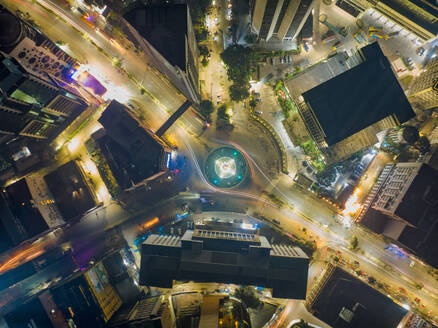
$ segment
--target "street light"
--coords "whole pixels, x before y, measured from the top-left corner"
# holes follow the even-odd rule
[[[72,153],[77,150],[80,145],[80,141],[78,137],[74,138],[68,143],[68,150]]]

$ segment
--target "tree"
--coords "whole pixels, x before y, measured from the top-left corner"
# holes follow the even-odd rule
[[[221,57],[227,68],[228,79],[234,82],[229,90],[231,99],[235,101],[240,101],[249,97],[249,92],[250,86],[249,82],[251,74],[253,61],[253,53],[252,49],[238,44],[234,44],[221,53]]]
[[[203,57],[202,61],[201,59],[201,65],[202,63],[203,67],[206,67],[207,66],[209,62],[206,58],[207,57]]]
[[[358,248],[358,238],[356,236],[352,236],[350,240],[350,249],[355,250]]]
[[[368,276],[368,281],[369,283],[374,285],[376,283],[376,279],[374,277],[370,276],[369,278]]]
[[[419,134],[418,129],[412,126],[405,126],[403,129],[402,134],[403,138],[408,144],[413,145],[419,138]]]
[[[209,100],[202,100],[200,104],[200,113],[205,117],[208,122],[211,122],[211,114],[212,114],[214,110],[214,106],[212,102]]]
[[[229,121],[230,117],[228,113],[227,112],[227,106],[224,104],[223,104],[217,108],[217,115],[218,119],[222,119],[228,121]]]
[[[229,87],[230,98],[234,101],[238,102],[243,100],[249,97],[250,94],[249,91],[251,87],[249,83],[236,84],[236,83]]]
[[[247,286],[245,287],[240,287],[236,289],[235,288],[234,295],[235,297],[240,299],[247,307],[252,308],[256,308],[260,305],[260,301],[258,297],[255,292],[254,288],[252,287]]]
[[[311,326],[306,322],[302,319],[300,321],[292,325],[291,328],[311,328]]]
[[[257,40],[257,34],[249,32],[245,35],[244,39],[246,43],[251,44],[255,43]]]
[[[202,45],[198,47],[199,51],[201,56],[209,56],[209,49],[206,47],[208,46]]]
[[[430,143],[427,137],[425,136],[421,136],[415,143],[414,147],[419,150],[422,154],[424,154],[430,151]]]
[[[249,106],[252,108],[255,108],[257,106],[257,102],[256,99],[252,98],[249,102]]]

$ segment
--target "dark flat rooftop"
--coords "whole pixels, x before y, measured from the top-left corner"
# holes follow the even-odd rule
[[[438,34],[438,21],[436,20],[433,22],[429,20],[425,19],[425,16],[411,10],[405,5],[401,5],[399,1],[389,0],[382,0],[382,2],[400,14],[406,17],[420,26],[426,30],[434,34]],[[438,10],[435,1],[435,5],[432,1],[416,0],[410,0],[405,3],[410,3],[433,16],[438,18]]]
[[[77,218],[96,205],[96,204],[82,173],[75,161],[70,161],[48,174],[44,178],[55,199],[57,205],[65,220],[68,221]]]
[[[389,62],[381,50],[379,44],[376,42],[361,49],[365,61],[357,66],[304,93],[303,97],[316,116],[326,136],[325,141],[330,146],[391,115],[395,115],[401,123],[406,122],[415,115],[392,70]]]
[[[356,322],[350,327],[359,328],[366,328],[370,327],[377,328],[396,328],[399,323],[407,311],[403,308],[395,303],[389,298],[338,267],[336,267],[333,273],[324,286],[313,307],[316,316],[330,325],[336,327],[336,323],[339,313],[343,307],[350,309],[358,302],[366,308],[366,315]]]
[[[170,5],[138,6],[124,15],[124,17],[138,32],[141,35],[157,49],[171,64],[179,67],[185,71],[186,69],[185,65],[186,61],[185,36],[187,32],[188,8],[186,4],[173,4]]]

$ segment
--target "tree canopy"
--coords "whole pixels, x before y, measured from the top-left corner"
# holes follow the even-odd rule
[[[233,85],[229,89],[231,99],[235,101],[240,101],[249,97],[250,83],[249,83],[251,75],[253,62],[253,52],[251,48],[236,44],[234,44],[221,53],[221,58],[225,64],[227,69],[227,73],[229,80],[233,81]]]
[[[211,114],[212,114],[214,110],[214,106],[212,102],[209,100],[202,100],[200,104],[200,113],[205,117],[208,122],[211,122]]]
[[[259,298],[257,296],[253,287],[245,286],[247,287],[242,287],[235,289],[234,295],[235,297],[240,299],[247,307],[252,308],[256,308],[259,306],[260,302]]]
[[[403,128],[402,134],[403,138],[408,144],[413,145],[419,138],[419,133],[418,129],[412,126],[407,126]]]

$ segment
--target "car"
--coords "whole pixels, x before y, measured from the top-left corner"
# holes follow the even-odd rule
[[[279,60],[281,64],[285,61],[284,60],[283,57],[279,57]]]
[[[286,58],[287,56],[287,62],[289,63],[293,62],[291,60],[291,55],[287,55]]]
[[[423,55],[425,51],[426,50],[422,47],[420,47],[417,49],[417,53],[419,56],[423,56]]]
[[[257,98],[256,101],[261,102],[263,100],[261,98]]]
[[[275,58],[273,57],[269,59],[271,60],[270,61],[271,65],[275,65]]]
[[[304,48],[306,52],[309,51],[309,46],[307,42],[304,42]]]
[[[255,114],[260,115],[264,114],[263,113],[262,111],[255,111]]]
[[[273,219],[272,222],[278,225],[280,225],[280,221],[276,219]]]
[[[260,93],[258,92],[254,92],[254,95],[258,97],[260,96]]]

